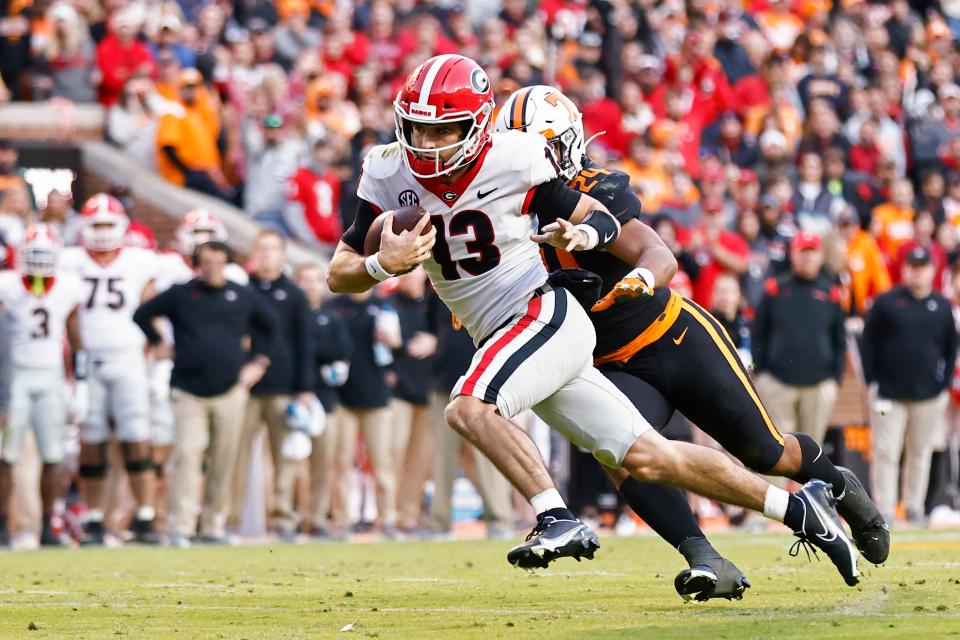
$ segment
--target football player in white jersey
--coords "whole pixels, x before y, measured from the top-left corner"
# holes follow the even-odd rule
[[[394,101],[397,142],[372,148],[365,159],[358,192],[361,201],[355,222],[345,234],[329,267],[328,283],[335,292],[361,292],[394,275],[423,264],[439,296],[469,331],[479,349],[470,367],[455,388],[445,414],[449,424],[490,458],[532,505],[539,518],[527,541],[511,550],[507,560],[520,567],[543,567],[558,556],[591,557],[599,544],[595,534],[573,517],[555,488],[532,441],[509,419],[529,408],[574,443],[592,452],[605,466],[623,469],[640,480],[669,482],[711,498],[761,511],[775,519],[802,519],[806,509],[817,509],[804,494],[791,495],[737,466],[719,451],[663,439],[620,391],[591,365],[596,335],[584,308],[562,287],[550,283],[534,240],[570,250],[602,248],[635,264],[639,256],[621,255],[617,246],[620,224],[599,202],[568,187],[553,152],[542,135],[516,131],[491,135],[493,97],[486,73],[473,61],[458,55],[440,55],[425,62],[410,74]],[[379,252],[363,257],[365,236],[379,212],[416,203],[431,212],[412,230],[394,234],[391,216],[383,224]],[[849,556],[844,575],[849,585],[857,582],[856,555],[833,509],[824,538],[847,541]],[[540,230],[536,212],[548,213],[553,221]],[[675,261],[654,277],[669,280]],[[420,236],[427,223],[434,228]]]
[[[78,365],[76,375],[82,379],[85,359],[76,325],[76,309],[81,302],[82,290],[77,276],[56,269],[62,243],[54,227],[46,224],[35,224],[27,228],[19,254],[18,269],[0,272],[0,304],[10,326],[12,371],[9,417],[3,436],[0,460],[0,546],[9,544],[10,538],[7,526],[7,510],[13,483],[12,466],[17,462],[26,430],[32,427],[43,463],[40,487],[43,517],[40,545],[57,546],[63,543],[50,526],[54,502],[61,495],[63,486],[62,465],[66,435],[67,409],[65,391],[63,339],[69,324],[70,339]]]
[[[186,283],[194,277],[194,261],[197,247],[208,241],[227,242],[228,230],[216,215],[203,208],[198,208],[187,212],[175,230],[175,250],[162,252],[157,257],[157,267],[154,287],[157,294],[164,291],[174,284]],[[169,455],[173,441],[174,430],[172,406],[170,396],[170,379],[173,367],[171,350],[172,342],[172,329],[166,319],[160,319],[158,329],[164,340],[163,347],[153,350],[153,356],[148,361],[148,374],[150,387],[151,417],[151,438],[158,481],[163,482],[163,466]],[[248,273],[239,265],[230,261],[225,270],[226,279],[241,285],[249,283]],[[162,493],[163,488],[158,486],[158,491]]]
[[[107,450],[111,421],[115,427],[114,437],[119,441],[137,508],[130,526],[135,541],[147,543],[160,542],[154,528],[155,508],[155,477],[151,446],[149,391],[144,347],[146,338],[131,318],[141,302],[153,296],[157,254],[149,250],[122,246],[124,234],[129,220],[121,204],[111,196],[102,193],[91,196],[82,209],[82,247],[65,249],[61,267],[79,276],[84,299],[78,310],[80,333],[91,363],[89,377],[90,409],[81,426],[80,476],[82,489],[88,508],[84,527],[87,544],[102,544],[104,539],[103,511],[104,505],[104,480],[107,469]]]

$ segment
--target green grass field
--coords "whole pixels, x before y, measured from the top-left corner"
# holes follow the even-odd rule
[[[788,557],[788,535],[716,535],[716,545],[746,572],[754,586],[740,602],[714,601],[701,605],[684,604],[673,591],[672,577],[682,567],[679,556],[657,538],[605,538],[596,560],[589,562],[560,561],[550,570],[531,574],[510,568],[505,562],[506,542],[315,544],[223,548],[36,551],[0,554],[0,637],[7,638],[457,638],[711,638],[857,638],[911,638],[915,640],[960,636],[960,531],[938,531],[896,534],[890,562],[882,568],[868,568],[859,588],[846,588],[830,563]]]

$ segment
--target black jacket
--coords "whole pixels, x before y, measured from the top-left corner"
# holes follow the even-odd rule
[[[432,376],[434,355],[421,359],[413,358],[407,351],[409,341],[418,333],[430,333],[431,325],[429,314],[429,295],[436,295],[431,293],[417,300],[398,293],[390,297],[390,302],[396,310],[399,317],[402,337],[402,346],[394,352],[393,370],[396,374],[397,381],[392,394],[397,398],[416,405],[426,405],[429,401],[429,393],[433,383]]]
[[[270,354],[271,364],[264,376],[251,390],[252,395],[286,395],[313,391],[315,386],[315,365],[313,355],[313,316],[303,292],[284,274],[272,282],[262,281],[252,274],[249,286],[273,312],[277,318],[278,334]]]
[[[383,408],[388,405],[391,395],[385,379],[385,369],[377,364],[374,354],[374,334],[376,318],[383,310],[385,306],[383,300],[373,297],[359,303],[347,296],[339,296],[330,300],[324,307],[327,312],[338,317],[349,326],[353,347],[348,380],[337,390],[342,406],[352,409],[368,409]]]
[[[353,352],[353,342],[349,326],[343,319],[328,311],[326,304],[312,311],[314,337],[313,341],[314,349],[314,364],[317,370],[316,377],[316,394],[327,413],[332,412],[339,403],[338,387],[331,387],[326,384],[319,372],[319,367],[338,361],[349,361]]]
[[[224,393],[236,384],[241,367],[254,355],[268,355],[273,351],[272,342],[277,331],[274,315],[265,306],[259,296],[246,287],[228,281],[222,288],[212,288],[195,279],[187,283],[175,285],[140,306],[133,318],[152,344],[161,343],[161,337],[152,325],[152,319],[166,316],[173,326],[175,345],[174,366],[171,379],[172,386],[196,396],[211,397]],[[252,336],[252,351],[248,353],[243,346],[247,336]]]
[[[757,371],[767,371],[786,385],[805,386],[817,384],[832,377],[839,381],[843,373],[846,345],[843,309],[840,304],[840,290],[827,278],[822,276],[814,280],[805,280],[792,274],[767,281],[765,294],[758,305],[751,336],[752,353]]]
[[[877,297],[866,318],[861,351],[865,377],[868,383],[877,382],[879,396],[896,400],[923,400],[933,398],[949,386],[954,369],[957,347],[957,334],[949,302],[941,295],[935,292],[923,299],[917,299],[902,285]]]

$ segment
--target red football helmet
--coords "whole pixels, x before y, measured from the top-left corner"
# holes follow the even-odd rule
[[[472,161],[489,140],[494,99],[489,79],[481,67],[471,59],[456,54],[444,54],[429,59],[410,74],[394,101],[396,128],[396,136],[404,151],[404,159],[413,176],[429,178],[447,174]],[[457,143],[440,148],[430,149],[414,147],[411,136],[413,123],[437,124],[443,122],[461,122],[469,125],[466,135]],[[439,155],[450,150],[456,150],[445,163]]]
[[[192,256],[197,246],[210,241],[226,242],[228,236],[227,229],[216,215],[203,208],[198,208],[188,212],[178,226],[175,232],[176,246],[178,252],[185,256]]]
[[[19,254],[20,270],[26,275],[44,277],[50,277],[54,275],[58,258],[62,247],[62,241],[55,227],[44,223],[36,223],[27,227]]]
[[[115,198],[105,193],[98,193],[88,199],[81,210],[83,224],[82,231],[82,243],[86,249],[94,251],[112,251],[121,247],[126,230],[129,224],[129,219],[121,203]]]

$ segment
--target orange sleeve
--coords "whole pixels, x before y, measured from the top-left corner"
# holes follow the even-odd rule
[[[890,289],[892,285],[891,279],[888,268],[877,246],[871,252],[871,259],[874,265],[873,270],[873,295],[876,296]]]
[[[161,118],[157,133],[157,144],[158,150],[168,146],[179,148],[182,142],[181,126],[180,128],[181,119],[172,114],[166,114]]]

